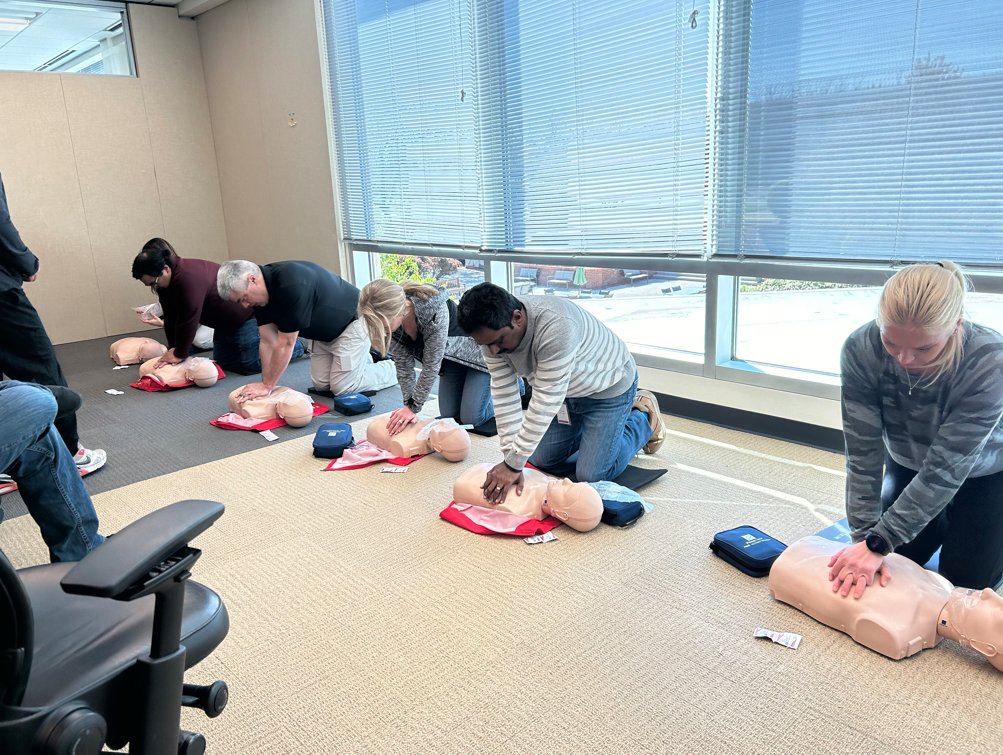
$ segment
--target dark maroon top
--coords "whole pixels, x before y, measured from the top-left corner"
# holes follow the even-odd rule
[[[168,287],[157,292],[164,312],[163,320],[168,346],[173,349],[176,356],[183,359],[188,356],[197,329],[200,324],[222,331],[234,331],[253,316],[253,310],[237,303],[221,300],[217,288],[217,274],[220,267],[219,263],[206,260],[179,257],[174,254],[169,263],[173,273]]]

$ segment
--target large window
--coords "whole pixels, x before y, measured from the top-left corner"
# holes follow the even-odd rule
[[[842,340],[873,315],[877,291],[894,266],[912,261],[955,259],[977,275],[973,315],[992,326],[1003,251],[1003,3],[990,0],[569,0],[324,0],[345,242],[352,252],[435,255],[507,265],[508,274],[490,276],[515,292],[573,297],[614,327],[648,364],[761,385],[770,375],[800,371],[831,396]],[[622,276],[616,283],[596,282],[604,270]],[[588,282],[574,283],[580,269]]]
[[[44,2],[21,0],[0,0],[0,70],[37,71],[115,75],[131,75],[133,71],[124,3],[100,3]]]

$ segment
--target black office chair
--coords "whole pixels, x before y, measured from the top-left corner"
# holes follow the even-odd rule
[[[218,594],[189,579],[191,567],[202,553],[187,544],[223,514],[224,505],[212,501],[186,500],[164,507],[127,526],[78,563],[58,563],[16,570],[0,551],[0,752],[6,754],[85,755],[128,745],[131,755],[198,755],[206,750],[203,735],[180,730],[180,706],[199,707],[211,717],[221,713],[227,701],[227,686],[220,680],[209,686],[185,685],[183,672],[208,656],[225,637],[230,626],[226,609]]]

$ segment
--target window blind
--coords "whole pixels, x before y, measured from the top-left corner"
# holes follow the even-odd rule
[[[325,9],[346,236],[351,240],[390,243],[471,244],[494,250],[548,252],[704,254],[707,194],[709,2],[646,0],[390,0],[384,3],[326,0]]]
[[[1003,243],[1003,4],[992,0],[841,0],[755,0],[746,39],[732,39],[729,43],[749,46],[746,86],[724,87],[729,96],[745,97],[744,107],[734,108],[747,122],[726,125],[744,133],[744,172],[717,189],[740,210],[738,248],[720,248],[720,252],[787,257],[896,261],[949,258],[961,262],[999,262]]]
[[[457,245],[480,244],[480,191],[478,181],[477,121],[472,0],[389,0],[377,3],[360,0],[324,0],[325,30],[330,69],[345,237],[358,241]]]

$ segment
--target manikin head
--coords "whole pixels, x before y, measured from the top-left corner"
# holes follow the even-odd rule
[[[586,532],[592,530],[599,524],[603,511],[602,499],[597,491],[586,483],[574,483],[565,477],[548,483],[546,489],[546,497],[543,503],[544,512],[560,520],[577,531]]]
[[[252,262],[244,260],[232,260],[221,264],[217,277],[217,287],[220,297],[225,301],[236,302],[247,308],[267,305],[269,296],[262,272],[259,266]]]
[[[988,587],[980,591],[963,588],[955,588],[941,614],[937,632],[942,636],[955,641],[980,653],[998,670],[1003,671],[1003,598]]]
[[[237,402],[237,397],[243,390],[243,386],[235,389],[229,394],[228,401],[230,410],[248,419],[268,420],[277,418],[282,419],[291,427],[303,427],[310,423],[314,416],[312,400],[307,395],[283,386],[278,386],[267,396],[242,403]]]
[[[125,365],[141,363],[148,360],[160,357],[167,352],[167,347],[151,338],[141,337],[127,337],[113,342],[110,347],[110,357],[119,365]]]

